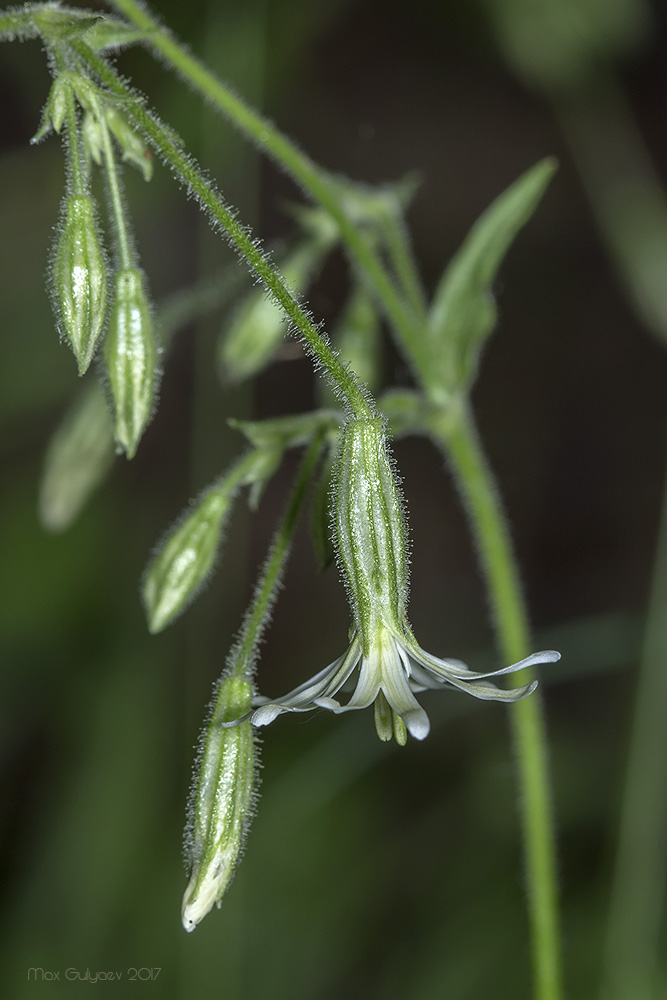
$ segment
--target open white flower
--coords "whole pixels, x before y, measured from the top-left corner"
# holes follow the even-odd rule
[[[303,712],[322,707],[338,713],[374,706],[376,728],[380,739],[406,743],[407,732],[420,741],[429,734],[429,718],[414,695],[427,689],[456,688],[484,700],[515,702],[529,695],[537,685],[536,679],[518,688],[500,689],[487,680],[538,664],[558,661],[560,654],[552,650],[535,653],[516,663],[491,672],[477,674],[459,660],[434,658],[419,646],[407,621],[408,562],[406,551],[404,518],[393,471],[388,457],[382,425],[379,420],[351,420],[344,429],[339,459],[335,516],[336,538],[339,561],[349,593],[354,625],[351,642],[347,652],[302,685],[277,700],[255,697],[252,723],[256,726],[267,725],[283,712]],[[357,671],[356,686],[344,703],[337,696]]]
[[[385,627],[378,630],[367,654],[363,653],[360,637],[355,635],[346,653],[306,682],[279,699],[273,700],[257,698],[258,707],[251,717],[255,726],[267,725],[283,712],[305,712],[320,708],[328,709],[337,714],[368,707],[374,703],[376,728],[380,739],[391,740],[393,736],[402,745],[406,740],[406,730],[416,739],[423,740],[430,732],[430,721],[414,695],[428,689],[457,688],[479,699],[506,702],[515,702],[531,694],[537,685],[536,679],[518,688],[502,689],[485,681],[489,678],[511,673],[537,664],[557,661],[561,654],[552,650],[538,652],[512,665],[487,673],[473,672],[460,660],[437,658],[424,651],[411,636],[401,638]],[[344,703],[336,697],[358,668],[358,675],[354,690]]]

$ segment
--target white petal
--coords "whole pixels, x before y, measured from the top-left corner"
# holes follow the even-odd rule
[[[390,706],[403,720],[411,735],[420,740],[425,738],[430,730],[430,724],[426,713],[419,704],[412,692],[408,678],[409,674],[409,660],[401,644],[392,637],[390,647],[385,647],[382,663],[382,689]]]
[[[479,682],[470,683],[457,678],[452,678],[449,683],[458,689],[464,691],[476,698],[483,700],[505,702],[515,702],[521,700],[531,694],[538,687],[538,682],[534,680],[524,686],[517,688],[501,689],[492,684],[486,684]]]
[[[274,703],[269,703],[255,710],[251,718],[253,726],[261,726],[268,725],[275,720],[277,716],[286,710],[282,705]]]
[[[380,690],[381,672],[378,660],[377,651],[372,649],[369,656],[362,656],[359,677],[356,687],[345,708],[350,710],[366,708],[374,702]]]
[[[410,655],[425,667],[446,680],[460,679],[468,682],[513,673],[531,666],[542,663],[555,662],[560,659],[560,653],[553,650],[536,652],[517,662],[493,671],[481,672],[472,671],[459,661],[442,660],[431,655],[420,647],[416,647],[416,649],[410,648]],[[455,663],[461,666],[451,666]]]
[[[423,708],[417,704],[417,708],[406,712],[401,713],[401,717],[411,736],[416,739],[421,740],[425,739],[429,735],[430,729],[430,721],[426,712]]]
[[[313,677],[279,699],[269,700],[261,696],[255,697],[254,702],[257,707],[250,718],[254,726],[269,725],[282,712],[300,712],[311,711],[327,702],[333,702],[337,709],[341,708],[330,696],[338,691],[356,667],[361,649],[360,641],[355,637],[345,654],[334,661]]]

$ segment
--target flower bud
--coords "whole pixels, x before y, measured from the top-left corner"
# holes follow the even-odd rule
[[[155,340],[151,313],[145,292],[142,272],[134,267],[118,270],[115,276],[115,296],[111,312],[109,329],[104,346],[104,355],[112,398],[115,420],[115,439],[120,449],[125,451],[128,458],[132,458],[136,452],[139,441],[152,413],[157,370]]]
[[[123,113],[113,106],[108,106],[105,111],[106,121],[121,149],[123,160],[131,163],[141,171],[146,181],[151,180],[153,169],[151,152],[138,134],[132,127]]]
[[[182,922],[186,931],[192,931],[215,904],[220,905],[221,899],[229,885],[240,857],[254,808],[256,768],[253,728],[249,718],[234,725],[228,725],[250,713],[252,690],[250,682],[242,678],[226,677],[221,683],[212,717],[204,736],[197,778],[192,795],[188,827],[186,831],[186,850],[191,872],[182,907]]]
[[[150,632],[157,633],[173,622],[188,606],[204,584],[211,570],[220,545],[224,522],[233,498],[234,491],[224,479],[222,483],[207,490],[185,517],[178,522],[166,537],[148,568],[143,582],[143,595]]]
[[[338,467],[336,491],[336,542],[341,565],[347,583],[355,624],[361,636],[365,651],[380,623],[400,628],[404,622],[408,589],[408,566],[404,517],[393,471],[391,467],[381,419],[351,420],[344,428]]]
[[[84,386],[84,391],[67,414],[51,441],[45,460],[39,495],[39,509],[43,526],[53,532],[63,531],[71,525],[93,491],[105,477],[114,459],[113,435],[109,414],[99,382]]]
[[[223,372],[235,382],[254,376],[271,362],[281,344],[287,329],[287,322],[284,312],[263,289],[255,289],[247,297],[235,315],[230,326],[225,330],[219,351]],[[281,263],[281,271],[289,287],[298,295],[304,292],[312,278],[328,246],[322,240],[306,239]]]
[[[42,141],[53,129],[56,133],[60,133],[66,116],[68,96],[71,92],[71,86],[67,75],[58,75],[52,84],[46,104],[43,110],[42,117],[38,131],[30,140],[31,144],[36,144]]]
[[[353,293],[347,305],[334,337],[335,344],[343,360],[351,366],[361,382],[366,384],[373,393],[381,382],[381,353],[380,319],[375,302],[366,288],[359,286]]]
[[[54,254],[52,271],[54,300],[61,323],[61,331],[70,343],[76,357],[80,375],[87,370],[94,354],[105,323],[107,304],[107,280],[105,263],[96,225],[94,202],[89,194],[66,197],[64,223]]]

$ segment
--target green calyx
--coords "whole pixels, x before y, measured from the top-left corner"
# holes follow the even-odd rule
[[[107,279],[105,259],[97,229],[95,207],[91,195],[86,194],[68,196],[65,202],[64,223],[55,251],[52,269],[54,302],[60,322],[61,332],[69,342],[76,357],[80,375],[87,370],[94,355],[105,324],[107,312]]]
[[[182,919],[184,929],[191,932],[215,904],[219,904],[230,883],[242,851],[248,827],[253,814],[256,765],[253,727],[248,718],[238,722],[251,711],[252,685],[247,679],[226,676],[222,681],[218,691],[215,707],[204,737],[197,778],[192,794],[189,825],[186,835],[186,850],[191,870],[190,879],[183,898]]]
[[[408,588],[408,567],[404,517],[396,482],[389,458],[383,425],[380,419],[349,421],[344,427],[337,471],[335,515],[336,541],[338,554],[350,597],[354,622],[362,638],[364,653],[368,651],[376,630],[381,624],[391,625],[400,630],[404,622]]]
[[[152,414],[157,372],[157,353],[151,311],[145,292],[142,272],[136,268],[123,268],[115,274],[115,293],[107,336],[104,345],[104,358],[113,405],[116,446],[131,459],[136,452],[139,441]]]
[[[175,526],[166,538],[148,569],[143,583],[142,592],[150,631],[157,634],[175,620],[190,603],[205,583],[213,567],[220,545],[224,520],[233,498],[233,491],[224,480],[221,485],[206,492],[187,516]]]

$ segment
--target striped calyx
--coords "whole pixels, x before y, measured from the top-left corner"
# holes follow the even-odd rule
[[[395,477],[391,466],[382,422],[378,419],[352,420],[344,427],[337,474],[335,520],[337,552],[348,588],[356,629],[361,637],[364,652],[368,652],[374,635],[380,626],[387,625],[401,632],[404,625],[408,590],[408,567],[405,522]]]
[[[136,268],[122,268],[115,275],[115,292],[108,333],[104,345],[104,356],[113,403],[116,442],[120,450],[125,451],[128,458],[132,458],[136,452],[140,438],[152,414],[157,373],[157,353],[151,311],[145,292],[142,272]]]
[[[219,904],[233,876],[253,813],[256,767],[253,728],[249,719],[229,725],[250,712],[252,688],[248,679],[227,676],[219,688],[215,708],[205,735],[197,779],[193,792],[186,849],[191,870],[190,879],[183,898],[182,919],[184,929],[191,932],[215,904]]]
[[[105,324],[107,309],[107,285],[106,266],[96,223],[94,202],[90,194],[68,196],[66,200],[63,226],[53,259],[53,293],[62,333],[71,345],[81,375],[87,370],[94,355]]]

